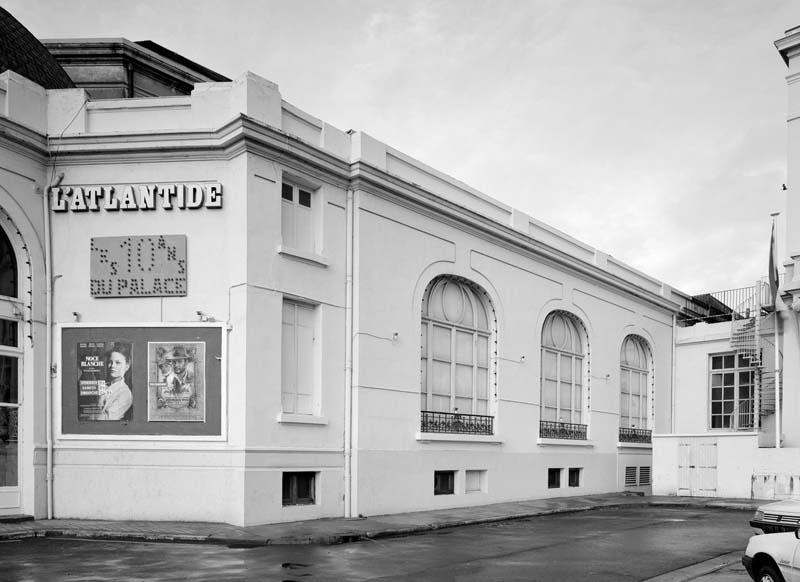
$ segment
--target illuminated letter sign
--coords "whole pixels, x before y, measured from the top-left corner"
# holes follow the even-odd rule
[[[98,237],[91,239],[90,258],[90,292],[93,297],[146,297],[187,296],[187,270],[186,235],[152,235],[147,236]]]

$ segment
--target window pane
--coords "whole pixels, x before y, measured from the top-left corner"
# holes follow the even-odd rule
[[[450,364],[434,361],[432,370],[433,374],[432,382],[433,384],[432,389],[434,394],[441,395],[445,395],[449,397],[450,393]]]
[[[570,386],[566,384],[561,384],[559,390],[559,406],[562,412],[567,412],[564,414],[563,421],[566,422],[570,422],[569,413],[570,408],[571,410],[571,393]]]
[[[713,356],[711,359],[711,367],[713,370],[717,370],[722,368],[722,356]]]
[[[10,407],[0,407],[0,487],[11,487],[18,486],[18,415],[19,409]]]
[[[626,394],[630,392],[629,385],[629,378],[630,372],[625,369],[621,370],[620,385],[620,389],[621,393]]]
[[[5,346],[18,347],[18,326],[17,322],[8,320],[0,319],[0,344]]]
[[[555,407],[557,406],[557,383],[552,380],[543,380],[542,399],[544,406]]]
[[[311,194],[307,191],[303,190],[299,190],[298,203],[302,206],[309,208],[311,207]]]
[[[478,335],[477,340],[477,362],[479,366],[484,367],[488,367],[488,337]]]
[[[8,356],[0,356],[0,402],[14,404],[18,403],[18,361],[16,357]]]
[[[488,399],[488,370],[484,368],[478,368],[477,373],[477,377],[476,394],[479,399]]]
[[[18,297],[17,288],[17,271],[16,258],[11,244],[4,231],[0,228],[0,295],[14,297]]]
[[[712,388],[713,387],[718,387],[722,385],[722,375],[717,373],[718,374],[712,374],[711,381]]]
[[[451,329],[439,326],[433,326],[433,357],[439,360],[450,361],[451,359]]]
[[[309,208],[295,207],[295,246],[300,249],[310,251],[314,251],[313,228],[312,214]]]
[[[733,386],[734,384],[735,374],[731,373],[727,373],[723,375],[723,382],[724,386]]]
[[[295,208],[293,204],[288,202],[282,202],[281,229],[282,240],[283,244],[292,247],[296,247],[295,216]]]
[[[546,351],[543,353],[542,370],[543,378],[552,379],[557,379],[557,354],[550,351]]]
[[[735,356],[733,355],[727,355],[723,357],[724,368],[734,368],[735,366]]]
[[[282,199],[290,201],[294,200],[293,199],[293,188],[291,185],[283,183],[282,186]]]
[[[472,364],[473,358],[473,334],[461,331],[456,331],[456,362],[463,364]]]
[[[572,358],[569,356],[561,356],[560,377],[561,381],[567,383],[571,383],[572,377]]]
[[[472,395],[473,369],[471,366],[457,365],[455,370],[456,374],[456,379],[455,393],[457,396],[468,397],[471,399]],[[467,411],[462,409],[462,413]]]

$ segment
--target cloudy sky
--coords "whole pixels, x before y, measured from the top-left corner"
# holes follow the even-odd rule
[[[766,274],[771,213],[782,210],[786,177],[786,68],[772,43],[800,22],[800,3],[795,0],[284,0],[133,0],[3,0],[3,6],[39,38],[106,37],[152,40],[231,78],[249,70],[277,83],[285,100],[342,129],[360,129],[404,152],[619,259],[688,293],[698,293],[749,285]]]

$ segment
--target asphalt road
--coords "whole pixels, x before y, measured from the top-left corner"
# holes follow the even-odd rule
[[[641,508],[582,512],[448,529],[421,535],[332,546],[272,546],[244,550],[208,545],[128,543],[57,539],[32,539],[0,543],[0,580],[17,582],[82,581],[100,582],[110,580],[124,582],[162,580],[218,581],[243,580],[265,582],[346,582],[379,581],[451,582],[571,581],[614,582],[641,581],[745,547],[751,532],[748,523],[750,512],[730,510],[698,510],[683,508]]]

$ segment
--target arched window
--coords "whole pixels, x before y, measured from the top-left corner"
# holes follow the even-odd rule
[[[13,247],[4,231],[0,227],[0,295],[11,297],[18,297],[17,284],[18,279],[16,259]]]
[[[421,349],[421,411],[485,415],[489,415],[489,350],[492,326],[490,307],[481,290],[469,282],[451,277],[441,277],[433,281],[426,290],[422,304]]]
[[[576,319],[566,312],[556,311],[547,316],[544,324],[542,334],[541,393],[541,421],[582,424],[583,394],[583,343]]]
[[[620,356],[620,428],[626,428],[647,429],[649,416],[648,409],[649,377],[650,362],[648,345],[644,339],[635,335],[629,335],[623,340]]]

